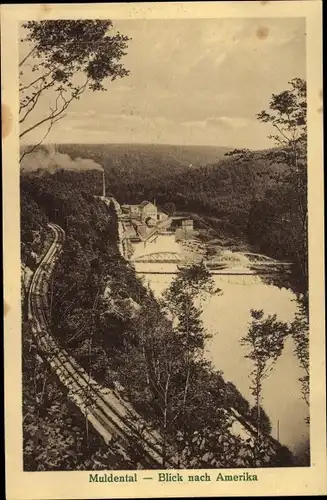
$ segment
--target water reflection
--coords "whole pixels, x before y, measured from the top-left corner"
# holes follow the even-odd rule
[[[211,297],[203,306],[203,322],[212,337],[207,343],[205,353],[207,358],[211,360],[216,368],[223,371],[225,379],[233,382],[244,396],[253,404],[253,399],[249,387],[249,376],[251,369],[251,362],[245,358],[246,351],[238,342],[246,332],[251,309],[263,309],[266,314],[276,314],[279,321],[291,322],[297,310],[296,297],[288,287],[283,288],[283,274],[277,276],[266,276],[262,278],[256,275],[244,276],[213,276],[216,286],[222,290],[223,295]],[[263,384],[263,407],[272,422],[272,435],[277,438],[277,427],[279,421],[279,441],[289,447],[294,454],[298,454],[308,442],[308,426],[304,423],[308,413],[307,405],[301,398],[301,386],[298,380],[302,373],[295,356],[293,339],[289,337],[285,344],[284,350],[269,378]],[[156,296],[160,296],[173,279],[174,274],[150,274],[156,272],[172,273],[177,271],[176,264],[137,263],[134,268],[141,273],[145,281],[151,288]],[[135,245],[135,256],[160,251],[179,252],[179,246],[172,237],[164,236],[145,248],[143,244]],[[284,282],[287,284],[287,275]]]
[[[222,369],[226,379],[231,380],[252,404],[253,398],[249,389],[249,376],[251,369],[251,362],[243,356],[247,353],[239,343],[240,338],[245,334],[250,317],[250,309],[263,309],[266,314],[276,314],[280,321],[291,322],[297,309],[297,305],[292,292],[259,281],[251,286],[227,282],[216,277],[215,282],[222,290],[224,294],[220,297],[213,297],[204,305],[203,318],[206,327],[213,336],[207,346],[207,355],[213,362],[216,367]],[[277,438],[277,428],[279,420],[279,440],[294,452],[308,439],[308,430],[304,420],[307,415],[307,406],[301,398],[301,386],[298,379],[303,373],[298,366],[297,358],[293,355],[294,347],[292,338],[288,338],[285,344],[284,350],[269,378],[263,384],[263,406],[271,421],[272,427],[272,435]]]

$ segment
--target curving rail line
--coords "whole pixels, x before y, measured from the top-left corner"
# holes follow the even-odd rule
[[[161,446],[161,436],[155,431],[145,430],[144,421],[140,415],[126,402],[111,390],[101,386],[62,348],[58,344],[49,331],[48,326],[48,301],[47,297],[48,281],[57,260],[60,254],[65,235],[63,229],[55,224],[48,224],[54,235],[53,242],[34,274],[30,286],[28,298],[28,317],[31,324],[32,332],[39,349],[41,357],[45,358],[60,380],[68,390],[68,396],[82,412],[95,429],[108,444],[115,437],[115,443],[121,455],[129,460],[130,454],[136,451],[140,457],[140,464],[145,467],[162,467]],[[173,459],[168,463],[168,467],[175,468],[179,464]]]
[[[118,453],[127,459],[131,459],[131,454],[138,453],[140,465],[145,468],[162,468],[162,439],[159,433],[153,430],[146,430],[141,416],[125,401],[113,391],[100,385],[68,354],[66,350],[60,347],[49,331],[48,324],[49,305],[47,296],[48,282],[57,260],[61,252],[65,234],[62,228],[55,224],[48,224],[54,235],[54,239],[46,254],[36,270],[31,281],[28,297],[28,318],[30,322],[33,335],[41,356],[51,367],[68,391],[68,396],[85,416],[94,428],[102,437],[107,444],[114,438]],[[255,429],[245,424],[231,407],[231,413],[251,435],[255,434]],[[178,463],[177,458],[172,458],[166,463],[165,468],[179,468],[182,464]],[[273,450],[278,447],[278,443],[272,437],[266,436]]]

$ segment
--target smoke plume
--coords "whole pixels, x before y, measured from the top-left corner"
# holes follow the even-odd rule
[[[103,171],[103,167],[91,159],[79,158],[72,159],[68,154],[64,154],[57,151],[55,145],[43,145],[38,147],[35,151],[24,156],[21,162],[21,169],[25,172],[30,172],[40,170],[45,170],[48,172],[53,173],[61,169],[76,171],[96,170]]]

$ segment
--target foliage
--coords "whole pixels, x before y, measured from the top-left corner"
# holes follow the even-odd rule
[[[126,53],[128,37],[118,33],[111,35],[110,31],[114,28],[111,20],[45,20],[43,21],[29,21],[23,24],[27,36],[20,41],[28,43],[29,51],[19,64],[21,81],[20,86],[20,123],[21,127],[20,138],[26,135],[44,124],[48,125],[48,131],[39,144],[45,139],[54,124],[65,116],[65,111],[72,102],[79,99],[85,90],[98,91],[106,90],[105,82],[108,78],[112,80],[126,76],[128,72],[119,61]],[[52,92],[54,102],[49,106],[48,113],[41,118],[36,111],[44,107],[44,96],[51,95],[48,91]],[[30,67],[32,74],[28,83],[25,81]],[[34,146],[31,150],[26,150],[22,155],[34,150]]]
[[[272,226],[276,220],[278,233],[283,238],[282,245],[288,248],[300,274],[303,285],[301,291],[306,293],[308,276],[307,263],[307,221],[308,217],[307,200],[307,121],[306,82],[299,78],[295,78],[289,82],[290,89],[272,96],[269,106],[269,111],[261,111],[257,116],[262,123],[270,123],[277,132],[269,137],[279,146],[270,152],[269,156],[271,162],[282,162],[287,165],[288,169],[285,177],[278,182],[276,191],[266,193],[266,200],[278,195],[278,203],[273,204],[278,208],[278,213],[274,210],[272,215],[273,219]],[[284,229],[278,226],[283,224]]]
[[[59,171],[52,175],[37,173],[21,177],[21,191],[26,200],[25,209],[38,207],[40,228],[43,222],[40,214],[62,226],[66,232],[64,247],[53,276],[52,286],[51,331],[92,377],[106,386],[114,388],[117,382],[123,387],[123,393],[143,417],[148,425],[160,429],[164,437],[163,452],[163,463],[177,454],[185,467],[243,467],[253,465],[253,441],[246,442],[232,430],[234,419],[231,408],[237,410],[242,419],[250,422],[249,405],[233,385],[224,380],[202,356],[207,335],[201,320],[201,303],[207,295],[216,292],[208,273],[202,264],[182,269],[167,292],[162,302],[158,302],[153,295],[135,275],[133,268],[120,257],[117,248],[117,223],[114,211],[93,195],[89,188],[101,180],[98,172],[75,172]],[[267,450],[264,464],[269,464],[276,452]],[[84,467],[81,455],[76,455],[75,468]],[[102,461],[92,455],[93,466]],[[63,467],[62,462],[55,463],[57,468]],[[270,446],[270,440],[266,438],[266,448]],[[37,424],[33,416],[30,423]],[[88,443],[86,436],[82,446]],[[22,216],[30,225],[28,217]],[[28,235],[28,226],[24,234]]]
[[[215,291],[210,279],[202,265],[196,265],[189,268],[182,269],[165,294],[162,303],[153,302],[151,298],[147,299],[135,320],[130,336],[134,341],[132,348],[126,343],[123,351],[117,357],[121,359],[120,365],[117,370],[133,404],[163,435],[163,467],[170,456],[177,456],[184,467],[196,468],[201,467],[237,467],[254,466],[254,444],[251,438],[246,442],[232,430],[234,419],[231,408],[237,409],[243,421],[254,421],[254,416],[247,402],[232,383],[226,383],[220,373],[216,372],[208,361],[204,360],[203,354],[204,344],[207,334],[203,327],[200,316],[199,297]],[[268,417],[262,413],[262,457],[257,465],[268,466],[275,455],[271,448],[272,445],[267,437],[271,429]],[[291,460],[289,455],[282,465],[290,464]]]
[[[195,220],[195,228],[209,232],[212,237],[231,237],[245,242],[249,241],[255,251],[263,252],[272,257],[297,263],[293,268],[290,284],[299,291],[305,288],[300,262],[305,262],[306,243],[303,238],[300,224],[295,209],[294,185],[287,180],[287,166],[278,162],[271,162],[270,151],[252,152],[244,157],[234,154],[213,164],[192,169],[180,163],[177,156],[173,158],[169,149],[161,151],[160,146],[124,146],[124,150],[116,145],[61,145],[59,149],[75,158],[82,156],[89,157],[104,166],[107,185],[120,203],[134,203],[149,199],[156,199],[157,204],[165,210],[166,204],[174,204],[177,212],[191,213]],[[100,178],[95,180],[94,189],[101,193]]]
[[[63,144],[57,147],[60,152],[69,154],[73,158],[83,157],[90,158],[104,166],[107,185],[120,203],[133,203],[156,199],[159,206],[164,210],[167,203],[171,210],[174,203],[176,211],[196,212],[216,219],[216,229],[235,235],[242,233],[246,230],[247,212],[254,194],[261,194],[272,181],[270,178],[274,172],[274,167],[270,167],[264,158],[260,159],[256,156],[247,162],[237,163],[233,157],[224,158],[219,148],[210,148],[208,153],[196,147],[178,147],[162,145],[117,145],[113,144],[103,145],[91,145]],[[193,156],[201,162],[198,167],[189,168],[187,160]],[[275,169],[283,170],[283,165],[278,165]]]
[[[64,250],[50,283],[51,303],[51,330],[84,367],[90,373],[97,372],[97,378],[107,381],[109,386],[114,385],[107,354],[122,344],[121,333],[125,331],[125,323],[131,320],[130,302],[125,298],[131,295],[139,299],[145,292],[141,284],[134,276],[131,269],[122,264],[117,249],[117,223],[114,211],[85,191],[95,173],[91,172],[76,173],[67,171],[49,175],[21,176],[22,213],[22,245],[26,245],[35,227],[42,234],[46,234],[45,223],[49,220],[59,223],[66,231]],[[86,435],[85,424],[81,418],[77,419],[71,405],[67,404],[65,394],[61,395],[62,387],[58,388],[47,370],[44,377],[43,364],[36,372],[37,390],[28,389],[33,381],[32,375],[35,371],[33,363],[24,366],[24,379],[26,383],[23,396],[29,400],[25,409],[24,445],[25,461],[27,470],[103,469],[114,468],[118,469],[135,468],[135,463],[129,464],[120,460],[117,450],[105,447],[101,440],[89,429]],[[114,310],[105,297],[105,291],[108,284],[108,273],[117,298]],[[29,257],[28,248],[22,258],[24,263]],[[39,417],[37,407],[41,404],[43,414]],[[42,395],[40,404],[40,391]]]
[[[269,136],[277,146],[264,152],[254,152],[247,150],[234,150],[226,154],[241,163],[252,161],[256,158],[267,163],[270,167],[272,172],[271,181],[261,195],[256,189],[249,206],[246,233],[250,244],[259,251],[277,259],[286,260],[293,264],[291,274],[282,284],[290,287],[298,294],[307,294],[308,289],[307,212],[307,161],[306,82],[299,78],[295,78],[289,82],[290,88],[278,94],[273,94],[269,104],[269,111],[263,110],[257,116],[260,122],[269,124],[276,130],[275,134]],[[278,171],[276,165],[282,165],[284,170]]]
[[[256,406],[255,410],[257,434],[256,447],[260,447],[262,428],[261,406],[262,404],[262,384],[272,371],[277,360],[280,356],[284,347],[284,342],[286,337],[289,333],[288,324],[276,320],[276,315],[269,315],[264,319],[264,311],[251,310],[251,322],[247,334],[240,339],[240,344],[248,349],[245,357],[251,360],[253,364],[253,368],[250,374],[251,390],[256,402]]]
[[[91,428],[87,435],[83,419],[67,398],[65,390],[51,372],[50,368],[39,357],[27,323],[23,323],[23,346],[22,350],[23,360],[23,458],[25,471],[85,470],[100,469],[106,470],[127,469],[134,469],[134,464],[127,462],[117,451],[114,444],[107,446]]]
[[[231,236],[250,243],[254,250],[275,258],[293,263],[291,275],[281,284],[292,288],[298,294],[307,294],[307,192],[306,151],[306,89],[304,80],[294,79],[290,83],[290,89],[272,96],[269,109],[258,114],[259,120],[275,127],[276,133],[271,139],[278,142],[275,147],[264,151],[234,150],[224,151],[220,148],[181,147],[154,145],[60,145],[59,150],[74,157],[89,157],[104,166],[107,185],[120,203],[134,203],[155,198],[160,207],[172,210],[174,204],[176,211],[196,214],[196,228],[208,230],[213,236]],[[100,176],[93,178],[94,191],[101,193]]]
[[[307,148],[307,124],[306,117],[307,113],[306,88],[306,83],[303,79],[295,78],[289,82],[290,88],[278,94],[273,94],[269,104],[269,111],[262,110],[257,116],[260,122],[272,124],[276,131],[274,135],[268,136],[274,140],[279,149],[272,151],[275,160],[278,156],[279,160],[298,171],[299,165],[306,166]]]
[[[120,203],[134,203],[156,199],[157,203],[164,211],[168,203],[170,212],[174,203],[176,211],[197,214],[196,227],[210,229],[217,236],[228,236],[247,238],[248,213],[254,200],[262,198],[267,188],[276,185],[276,173],[282,174],[285,170],[285,166],[281,164],[270,164],[267,158],[267,152],[256,152],[250,157],[241,161],[235,156],[223,158],[220,153],[216,152],[217,162],[191,169],[183,159],[185,155],[197,155],[197,148],[188,148],[186,152],[180,148],[171,146],[151,145],[72,145],[66,144],[56,147],[60,152],[69,154],[72,158],[87,157],[104,166],[108,191],[112,192]],[[99,176],[94,178],[92,190],[101,194],[101,180]],[[200,159],[204,163],[209,156],[203,155]],[[216,156],[211,152],[212,159]]]
[[[162,206],[163,211],[169,215],[172,216],[174,215],[176,211],[176,207],[174,203],[168,202]]]
[[[268,416],[262,407],[260,405],[259,412],[257,406],[253,406],[250,411],[250,418],[256,425],[258,421],[259,418],[260,420],[260,427],[263,433],[267,434],[271,434],[272,428],[270,420]]]
[[[308,319],[304,305],[300,303],[300,307],[296,314],[295,320],[292,322],[290,331],[295,345],[295,353],[304,372],[304,374],[299,378],[302,388],[302,396],[307,405],[309,406],[310,386],[309,341],[309,328]]]
[[[309,406],[309,335],[308,312],[308,235],[307,178],[307,107],[306,82],[299,78],[295,78],[289,82],[290,88],[277,95],[273,95],[269,104],[269,111],[263,111],[257,115],[261,122],[271,124],[275,129],[276,133],[270,136],[279,147],[270,153],[271,161],[282,161],[288,166],[287,175],[279,181],[276,189],[267,193],[260,206],[254,204],[249,219],[249,226],[253,236],[256,231],[263,245],[267,244],[267,239],[271,240],[268,244],[273,248],[277,245],[288,249],[289,258],[294,261],[293,272],[296,278],[293,282],[293,287],[297,293],[300,307],[295,319],[291,326],[291,332],[295,345],[295,353],[304,372],[299,380],[302,386],[302,397]],[[251,221],[251,216],[262,225],[260,230],[257,223]],[[271,242],[275,238],[276,243]]]

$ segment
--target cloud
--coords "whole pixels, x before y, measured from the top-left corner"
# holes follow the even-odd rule
[[[218,126],[216,125],[221,126],[221,125],[229,127],[232,129],[242,128],[248,126],[250,121],[248,118],[238,117],[234,117],[223,116],[219,117],[212,117],[207,119],[208,125]]]
[[[268,133],[264,125],[258,125],[254,115],[268,106],[271,95],[286,89],[289,80],[296,76],[305,77],[305,21],[299,18],[261,19],[243,19],[116,20],[114,24],[120,32],[132,38],[123,63],[130,71],[130,76],[108,83],[108,92],[96,92],[86,91],[79,101],[72,103],[65,118],[53,130],[49,138],[66,141],[73,137],[82,142],[88,139],[127,142],[133,141],[202,144],[206,142],[219,144],[265,147],[269,142],[265,138]],[[263,38],[258,37],[258,29],[263,29],[266,34]]]
[[[208,124],[208,121],[206,120],[199,120],[197,121],[190,121],[182,122],[181,125],[186,127],[193,128],[195,127],[206,128]]]
[[[187,127],[195,127],[206,128],[213,127],[222,128],[220,127],[227,128],[233,130],[238,128],[242,128],[248,126],[250,121],[248,118],[239,117],[217,116],[219,117],[210,117],[204,120],[182,122],[181,125]]]

